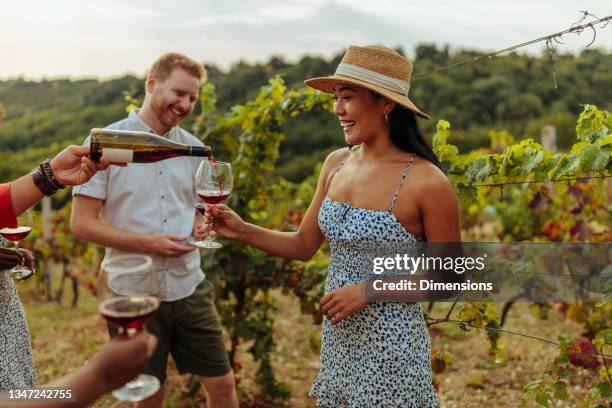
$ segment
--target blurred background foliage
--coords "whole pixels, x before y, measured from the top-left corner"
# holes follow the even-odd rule
[[[555,89],[548,55],[532,56],[513,53],[426,76],[415,81],[411,88],[411,98],[433,118],[429,121],[420,121],[424,131],[431,137],[439,118],[453,123],[453,143],[463,152],[489,145],[488,131],[505,129],[517,139],[530,138],[538,139],[541,126],[552,125],[557,129],[557,144],[562,150],[575,142],[575,119],[582,110],[581,104],[589,103],[607,110],[612,110],[612,53],[599,49],[586,49],[578,55],[567,54],[555,55],[555,67],[558,85]],[[69,143],[81,143],[92,127],[100,127],[124,117],[126,101],[142,99],[144,78],[126,76],[102,81],[94,79],[73,80],[69,79],[42,80],[37,82],[18,79],[0,81],[0,102],[6,110],[5,124],[0,128],[0,182],[12,179],[28,171],[43,158],[49,157]],[[341,58],[340,54],[330,59],[307,56],[292,64],[279,56],[272,56],[266,63],[256,64],[237,62],[227,72],[208,64],[209,81],[215,85],[218,109],[223,111],[254,98],[262,87],[274,76],[281,75],[289,88],[301,88],[305,78],[332,74]],[[336,118],[321,110],[315,110],[286,121],[280,130],[286,137],[280,148],[276,174],[294,182],[301,181],[312,173],[316,165],[330,151],[345,144]],[[482,54],[472,50],[451,51],[446,47],[423,44],[415,49],[415,74]],[[201,109],[200,105],[184,125],[190,130]],[[64,202],[60,200],[55,206],[62,206]]]

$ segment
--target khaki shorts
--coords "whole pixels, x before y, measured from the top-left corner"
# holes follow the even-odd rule
[[[224,345],[224,339],[222,330],[213,300],[213,288],[211,283],[205,279],[196,289],[192,295],[186,298],[171,302],[161,302],[159,308],[146,325],[148,331],[158,337],[158,344],[145,373],[156,376],[163,383],[166,377],[168,354],[171,354],[180,374],[189,373],[206,377],[215,377],[227,374],[231,369],[227,352]],[[117,331],[115,327],[108,325],[111,336],[116,335]]]

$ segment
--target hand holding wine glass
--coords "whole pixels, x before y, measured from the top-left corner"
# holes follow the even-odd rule
[[[116,327],[120,338],[131,338],[145,329],[145,324],[159,307],[159,286],[156,273],[152,267],[152,258],[148,256],[139,254],[124,254],[105,259],[101,266],[100,281],[98,286],[99,310],[109,324]],[[112,393],[118,399],[124,401],[140,401],[154,394],[160,387],[160,381],[154,376],[141,374],[137,377]]]
[[[25,279],[29,278],[31,276],[36,273],[36,264],[35,257],[33,252],[27,249],[23,248],[19,248],[18,251],[21,255],[22,259],[22,265],[23,265],[27,268],[29,268],[32,272],[33,273],[25,278]]]
[[[205,221],[208,228],[225,237],[232,239],[239,239],[246,231],[248,225],[239,215],[226,205],[221,204],[213,207],[206,214]]]
[[[23,261],[23,257],[20,251],[10,248],[0,247],[0,271],[8,270],[18,265]]]
[[[204,159],[200,165],[196,174],[195,184],[197,196],[202,202],[195,203],[199,214],[204,216],[204,214],[229,197],[233,184],[232,168],[230,163],[222,162],[208,159]],[[215,241],[207,234],[205,241],[199,241],[194,243],[194,245],[205,248],[221,248],[223,245]]]
[[[20,257],[20,262],[11,269],[10,270],[10,275],[17,280],[25,280],[34,274],[33,265],[33,258],[30,253],[21,251],[19,247],[19,241],[20,241],[28,236],[32,229],[32,219],[29,211],[27,211],[18,217],[18,226],[15,228],[11,228],[7,227],[0,229],[0,236],[5,239],[14,243],[14,247]]]
[[[157,338],[149,333],[141,332],[127,339],[121,338],[114,338],[102,348],[102,350],[93,356],[88,364],[99,377],[105,389],[109,391],[114,390],[131,380],[137,377],[146,367],[155,349],[157,342]]]

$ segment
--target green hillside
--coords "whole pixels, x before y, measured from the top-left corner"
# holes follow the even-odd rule
[[[575,118],[582,109],[580,104],[589,103],[612,110],[612,53],[590,48],[579,55],[555,55],[555,67],[558,89],[554,88],[552,72],[548,55],[539,57],[511,54],[426,76],[414,82],[411,88],[411,98],[432,117],[432,121],[422,121],[423,128],[430,135],[437,120],[443,118],[453,123],[453,141],[465,150],[488,142],[487,132],[492,129],[507,129],[516,137],[538,137],[541,126],[552,123],[556,128],[560,147],[571,145],[575,138]],[[35,82],[18,79],[0,82],[0,100],[6,111],[5,123],[0,129],[0,181],[11,179],[30,170],[40,159],[51,156],[68,143],[81,143],[91,127],[98,127],[123,118],[127,104],[124,94],[127,90],[134,98],[142,98],[142,78],[126,77],[108,80],[48,80]],[[308,56],[293,64],[275,55],[267,63],[254,65],[239,62],[225,72],[213,66],[207,66],[210,81],[216,85],[219,108],[224,110],[250,99],[272,76],[281,75],[291,87],[303,86],[303,79],[332,73],[342,56],[338,55],[330,60]],[[319,111],[301,115],[298,119],[288,122],[283,130],[287,138],[281,149],[279,173],[293,180],[299,180],[312,173],[314,165],[324,157],[325,152],[344,143],[338,122],[328,113]],[[429,45],[421,45],[415,49],[415,74],[479,55],[477,51],[464,50],[455,52]],[[189,130],[192,121],[184,124]]]

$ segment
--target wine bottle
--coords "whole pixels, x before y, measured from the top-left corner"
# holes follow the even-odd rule
[[[90,158],[95,162],[99,162],[101,156],[105,156],[111,163],[149,163],[180,156],[196,156],[201,157],[210,156],[212,149],[208,146],[188,145],[175,142],[148,132],[93,128],[90,133]]]

